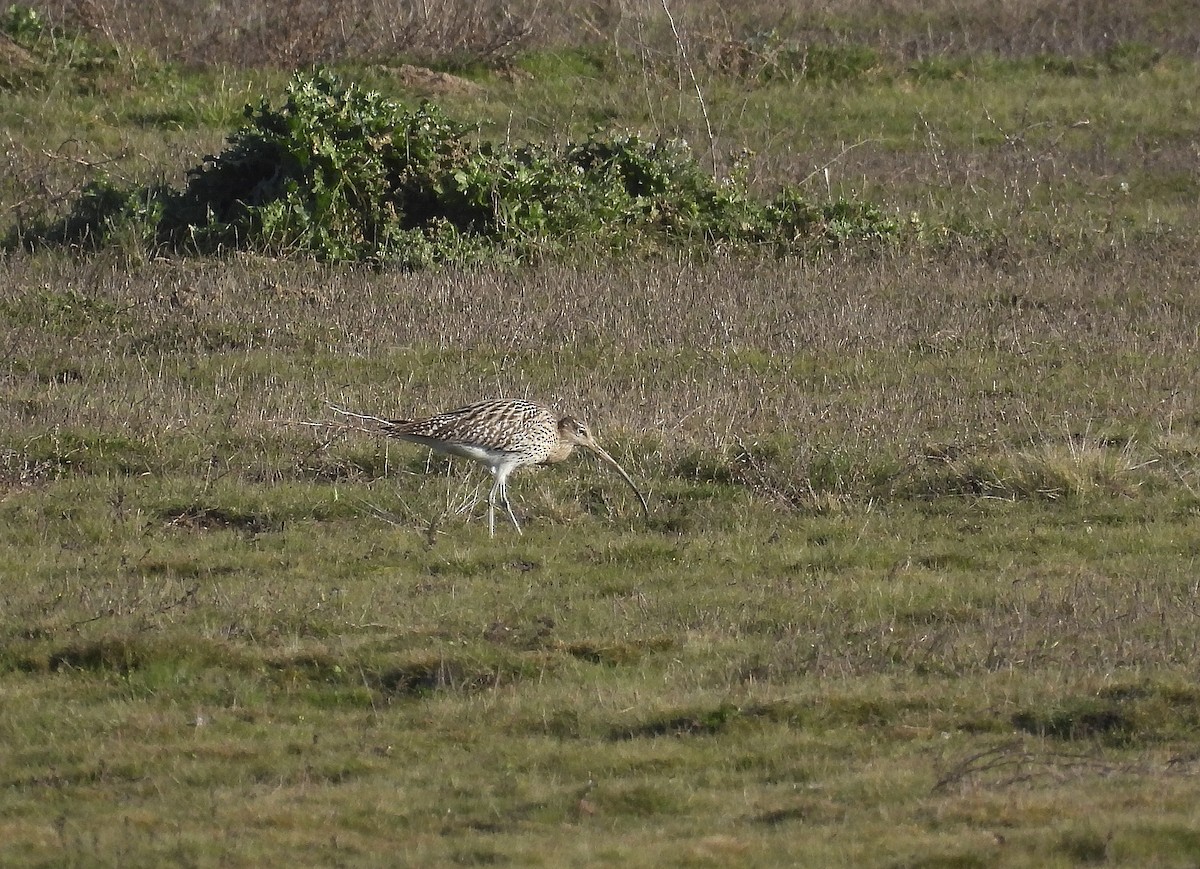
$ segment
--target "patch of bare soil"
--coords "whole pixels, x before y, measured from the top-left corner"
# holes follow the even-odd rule
[[[480,92],[484,89],[476,83],[455,75],[409,64],[404,64],[397,66],[380,66],[379,70],[391,76],[404,87],[422,94],[443,96],[448,95],[472,95]]]

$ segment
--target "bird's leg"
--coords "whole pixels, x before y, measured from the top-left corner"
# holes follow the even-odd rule
[[[494,538],[494,523],[495,503],[497,492],[502,489],[502,478],[496,474],[493,469],[493,474],[495,481],[488,494],[488,507],[489,535]]]
[[[490,494],[490,501],[494,509],[495,496],[498,495],[519,535],[523,533],[513,511],[507,495],[507,477],[514,467],[504,464],[497,467],[493,472],[495,479],[495,483]]]
[[[523,535],[523,532],[516,518],[507,495],[506,479],[500,486],[500,498],[507,511],[509,516],[515,527],[518,533]]]

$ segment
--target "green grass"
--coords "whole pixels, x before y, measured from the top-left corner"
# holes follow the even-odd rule
[[[294,264],[147,262],[130,278],[119,265],[22,257],[8,260],[7,401],[16,414],[3,442],[1,677],[5,854],[9,862],[79,861],[96,852],[129,862],[373,861],[668,865],[748,863],[1068,865],[1081,859],[1185,864],[1197,856],[1192,771],[1197,716],[1194,589],[1200,413],[1181,384],[1198,375],[1187,267],[1142,261],[1102,269],[1048,263],[1031,272],[1019,305],[991,266],[899,256],[824,264],[719,261],[683,274],[665,262],[404,276]],[[480,501],[485,474],[426,460],[420,450],[292,423],[329,418],[329,400],[388,414],[446,406],[489,392],[545,395],[586,411],[604,441],[652,494],[649,523],[613,477],[588,461],[516,478],[512,491],[528,533],[487,538]],[[466,324],[459,313],[467,295],[496,313],[510,297],[534,332],[513,332],[510,318]],[[576,341],[576,353],[540,345],[549,322]],[[809,337],[785,354],[782,324]]]
[[[76,515],[44,519],[27,583],[6,592],[10,629],[5,644],[6,825],[9,854],[78,859],[84,846],[129,859],[257,860],[304,854],[360,861],[398,847],[402,862],[451,862],[483,850],[502,861],[684,863],[729,852],[749,862],[887,862],[886,855],[977,854],[983,861],[1040,862],[1097,839],[1172,863],[1196,856],[1187,757],[1200,704],[1190,681],[1196,625],[1188,610],[1191,559],[1171,544],[1189,523],[1143,520],[1135,535],[1111,535],[1100,553],[1078,527],[1089,511],[965,503],[932,517],[902,506],[797,523],[761,507],[742,507],[736,532],[716,521],[688,536],[534,523],[526,537],[489,542],[479,526],[459,528],[434,545],[363,517],[288,520],[288,527],[196,526],[176,521],[149,481],[124,493],[141,515],[127,516],[73,487],[43,497],[71,495]],[[970,563],[938,555],[975,522],[991,527],[970,543]],[[86,528],[101,524],[113,535],[89,551]],[[245,497],[233,486],[212,501]],[[1148,836],[1147,825],[1176,835]]]
[[[1106,6],[1081,20],[1081,49],[1037,48],[1036,9],[883,11],[857,19],[835,3],[817,19],[783,21],[771,44],[749,43],[751,10],[721,20],[702,4],[676,11],[685,29],[709,22],[689,51],[723,155],[750,147],[756,189],[803,181],[816,199],[850,193],[921,219],[933,237],[875,252],[844,249],[804,256],[648,253],[417,273],[254,256],[153,258],[131,243],[86,256],[63,250],[0,254],[0,863],[18,866],[75,865],[967,866],[1195,865],[1200,859],[1196,565],[1200,550],[1200,316],[1194,159],[1197,59],[1180,50],[1190,26],[1170,4],[1124,13]],[[12,139],[0,177],[3,228],[67,206],[84,182],[104,174],[129,185],[169,180],[220,146],[244,103],[279,95],[285,71],[172,67],[123,46],[114,58],[5,91],[0,120]],[[442,99],[450,114],[482,120],[485,134],[563,141],[601,123],[708,143],[694,90],[659,22],[622,22],[611,46],[532,44],[506,73],[456,59],[485,90]],[[650,519],[615,475],[586,458],[514,477],[509,490],[526,533],[486,531],[486,472],[337,426],[330,404],[386,415],[421,414],[490,395],[531,395],[581,415],[650,497]],[[815,31],[828,36],[821,75],[736,70],[713,59],[726,35],[774,52]],[[1128,46],[1111,55],[1095,35],[1103,18]],[[373,58],[360,78],[384,89],[394,81]],[[1168,50],[1150,62],[1138,43]]]

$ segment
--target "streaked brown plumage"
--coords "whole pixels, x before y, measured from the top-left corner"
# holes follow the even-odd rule
[[[482,401],[423,419],[386,419],[333,408],[338,413],[373,423],[388,436],[424,445],[439,452],[471,459],[487,467],[495,479],[488,497],[489,532],[494,536],[494,515],[497,498],[503,505],[519,534],[521,529],[509,502],[506,491],[507,478],[512,471],[524,466],[556,463],[567,459],[578,445],[589,449],[614,468],[636,493],[647,517],[650,511],[645,498],[625,471],[595,440],[586,424],[570,415],[560,417],[545,404],[521,399],[494,399]]]

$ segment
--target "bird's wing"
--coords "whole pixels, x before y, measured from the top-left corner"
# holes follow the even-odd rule
[[[507,451],[516,451],[528,445],[530,434],[544,430],[552,435],[556,431],[557,419],[549,409],[534,402],[519,400],[490,400],[473,404],[424,419],[408,421],[398,420],[388,427],[389,433],[398,436],[412,436],[450,443],[478,446]]]

